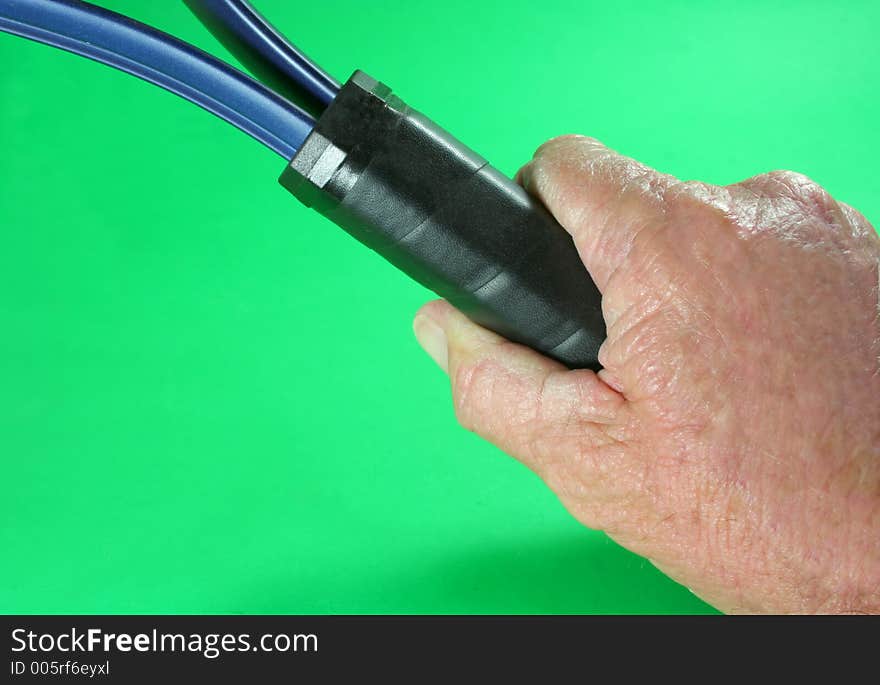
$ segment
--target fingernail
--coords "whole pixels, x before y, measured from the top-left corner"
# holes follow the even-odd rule
[[[448,373],[448,344],[444,330],[435,322],[426,315],[418,315],[415,319],[413,327],[416,338],[423,349],[444,371]]]

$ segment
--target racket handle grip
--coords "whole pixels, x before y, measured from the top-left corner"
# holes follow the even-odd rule
[[[597,353],[606,335],[600,295],[581,260],[570,236],[538,201],[425,116],[407,106],[385,86],[358,70],[339,92],[281,176],[280,183],[305,204],[318,211],[420,283],[434,291],[478,323],[511,340],[530,347],[573,368],[599,368]]]

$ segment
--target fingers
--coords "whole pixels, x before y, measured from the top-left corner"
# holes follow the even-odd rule
[[[623,398],[590,371],[572,371],[528,348],[510,342],[475,324],[443,300],[426,304],[415,317],[414,330],[420,343],[428,353],[450,376],[456,415],[464,427],[477,433],[543,475],[554,461],[573,458],[579,450],[571,449],[573,440],[585,445],[602,441],[603,427],[616,424],[624,405]]]
[[[635,236],[642,230],[658,224],[663,220],[665,193],[675,182],[674,178],[660,173],[634,160],[616,153],[594,139],[581,136],[565,136],[548,141],[538,149],[532,161],[520,170],[517,178],[527,190],[539,198],[573,238],[584,262],[599,289],[603,291],[612,273],[625,262]]]

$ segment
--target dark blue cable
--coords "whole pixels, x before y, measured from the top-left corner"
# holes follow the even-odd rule
[[[288,41],[246,0],[184,0],[187,5],[217,38],[257,77],[272,88],[298,102],[303,94],[314,100],[318,110],[323,110],[335,97],[340,87],[339,83]]]
[[[144,79],[189,100],[239,128],[286,159],[291,159],[315,124],[314,120],[305,112],[253,79],[185,42],[121,15],[78,0],[0,0],[0,30],[57,47],[103,63]]]

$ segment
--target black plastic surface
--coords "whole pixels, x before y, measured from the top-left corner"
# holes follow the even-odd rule
[[[606,335],[600,295],[581,261],[571,239],[540,203],[468,148],[391,93],[386,86],[358,70],[342,88],[279,180],[296,196],[479,323],[516,342],[523,343],[573,368],[598,368],[597,352]]]

